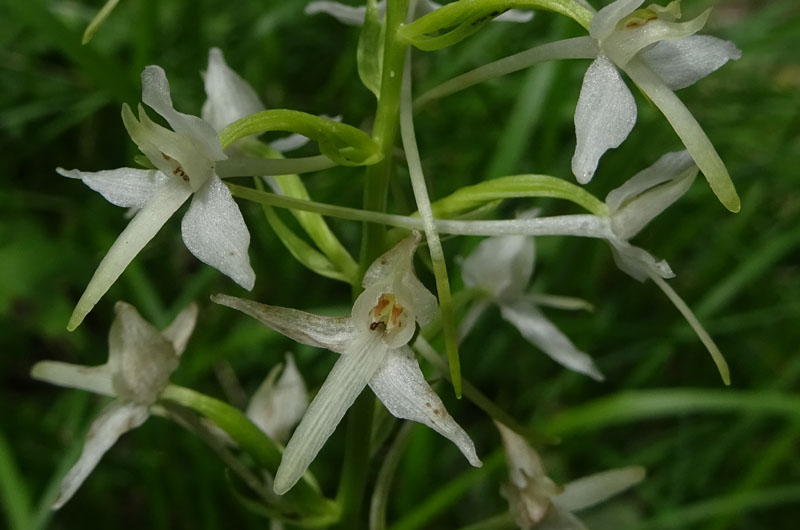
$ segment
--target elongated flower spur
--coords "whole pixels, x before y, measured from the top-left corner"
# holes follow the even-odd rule
[[[58,497],[52,508],[57,510],[70,499],[105,454],[124,433],[141,425],[150,416],[150,410],[168,384],[170,375],[178,366],[179,359],[184,350],[196,323],[197,307],[194,303],[186,307],[166,329],[160,332],[141,317],[134,307],[124,302],[118,302],[115,306],[116,317],[110,329],[108,362],[99,366],[85,366],[53,361],[43,361],[36,364],[30,372],[33,378],[61,386],[80,389],[115,398],[92,423],[79,459],[63,479]]]
[[[188,249],[200,260],[218,269],[249,291],[256,280],[247,255],[250,236],[241,214],[230,193],[217,174],[215,168],[216,163],[227,158],[220,145],[218,134],[212,125],[198,117],[180,113],[173,108],[167,76],[159,66],[147,66],[142,74],[142,100],[165,119],[173,130],[162,127],[151,120],[140,104],[138,121],[128,105],[123,105],[122,119],[132,139],[157,169],[153,170],[126,168],[96,172],[57,169],[61,175],[80,179],[115,205],[140,209],[103,258],[69,320],[68,329],[75,329],[135,257],[186,200],[193,195],[191,204],[182,221],[182,237]]]
[[[500,423],[495,423],[501,434],[508,464],[510,481],[500,491],[508,499],[511,512],[519,528],[523,530],[585,530],[585,527],[573,513],[600,503],[624,491],[640,482],[645,476],[645,469],[637,466],[614,469],[587,476],[568,483],[562,487],[558,486],[546,475],[544,467],[539,456],[524,438]]]
[[[464,283],[469,287],[480,289],[488,299],[499,306],[502,318],[516,327],[525,339],[538,347],[555,361],[572,370],[589,376],[597,380],[603,380],[603,376],[589,355],[579,350],[538,308],[534,297],[525,292],[533,273],[535,257],[533,238],[524,236],[500,236],[484,240],[464,261],[462,267]],[[474,307],[479,311],[486,307],[486,302],[482,300]],[[479,316],[470,311],[471,320]]]
[[[341,354],[288,443],[274,480],[274,492],[284,494],[298,481],[362,390],[367,384],[394,416],[423,423],[452,441],[473,466],[481,466],[471,439],[447,412],[441,400],[428,385],[413,354],[407,345],[415,332],[416,324],[426,326],[437,312],[437,300],[417,278],[413,270],[413,257],[421,236],[415,232],[375,260],[365,273],[363,281],[364,290],[354,303],[351,315],[346,317],[323,317],[292,309],[270,306],[225,295],[212,296],[214,302],[240,310],[290,338],[307,345],[325,348]]]
[[[712,37],[693,35],[705,25],[710,10],[689,21],[679,23],[681,3],[677,0],[664,7],[654,5],[636,10],[645,0],[617,0],[596,13],[591,22],[590,37],[597,46],[597,56],[585,74],[574,118],[577,141],[576,150],[572,160],[572,170],[579,182],[586,183],[592,179],[600,158],[607,149],[618,147],[631,131],[636,121],[637,110],[634,98],[616,69],[622,69],[664,114],[705,176],[714,192],[726,208],[735,212],[740,208],[739,199],[724,164],[706,135],[688,110],[672,91],[687,87],[718,69],[731,59],[738,59],[742,54],[733,43]]]

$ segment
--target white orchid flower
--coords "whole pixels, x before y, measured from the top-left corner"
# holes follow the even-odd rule
[[[437,312],[437,300],[417,278],[413,269],[413,256],[420,240],[420,234],[415,232],[376,260],[365,273],[363,281],[364,290],[354,303],[351,315],[346,317],[324,317],[292,309],[271,306],[224,295],[215,295],[212,301],[240,310],[279,332],[303,344],[324,348],[342,354],[312,402],[288,444],[275,477],[274,492],[284,494],[298,481],[362,390],[367,384],[394,416],[423,423],[452,441],[474,467],[481,466],[471,439],[447,412],[441,400],[428,385],[413,354],[407,345],[417,325],[426,326]]]
[[[308,3],[304,12],[309,15],[324,13],[336,18],[340,23],[351,26],[359,26],[363,25],[366,13],[366,6],[356,7],[332,1],[316,1]],[[497,21],[514,22],[527,22],[533,18],[534,13],[530,11],[510,10],[493,19]],[[416,19],[442,7],[442,4],[428,0],[419,0],[416,4]],[[382,0],[377,3],[379,19],[384,16],[386,9],[386,0]]]
[[[481,242],[475,250],[462,262],[462,273],[464,282],[468,287],[480,289],[489,300],[499,306],[502,317],[517,328],[524,338],[539,348],[556,362],[572,370],[589,376],[597,380],[604,380],[603,376],[589,355],[579,350],[539,309],[533,296],[525,292],[534,271],[535,252],[533,237],[508,235],[489,238]],[[483,299],[468,314],[467,322],[471,324],[488,305]]]
[[[278,365],[273,368],[252,396],[246,410],[246,416],[267,435],[273,440],[283,443],[288,439],[291,431],[302,418],[308,406],[308,392],[304,381],[297,367],[291,354],[287,354],[285,365]]]
[[[609,232],[606,237],[611,245],[616,264],[620,269],[641,282],[654,274],[664,278],[672,278],[674,274],[666,261],[656,261],[651,255],[642,249],[631,245],[628,241],[640,232],[649,222],[673,203],[688,190],[699,170],[687,150],[665,154],[652,165],[633,176],[621,186],[611,191],[606,198],[606,204],[609,210]]]
[[[140,209],[103,258],[70,318],[67,329],[75,329],[128,265],[183,203],[193,195],[191,204],[182,221],[182,237],[189,251],[202,261],[216,268],[246,289],[251,290],[256,279],[247,254],[250,236],[238,206],[216,172],[216,163],[228,158],[221,148],[217,132],[212,124],[198,117],[180,113],[173,108],[168,81],[163,70],[157,66],[147,66],[142,74],[142,101],[163,117],[174,130],[169,130],[152,121],[140,105],[138,121],[126,104],[122,111],[123,122],[132,139],[157,169],[153,170],[126,168],[96,172],[57,169],[61,175],[80,179],[115,205]],[[224,116],[226,112],[217,106],[214,117]],[[225,93],[217,89],[214,96],[219,100]],[[237,97],[242,96],[242,89],[231,93]],[[234,82],[230,86],[242,88]]]
[[[197,307],[194,303],[187,306],[165,330],[160,332],[141,317],[134,307],[124,302],[118,302],[115,306],[116,317],[110,329],[108,362],[99,366],[85,366],[53,361],[43,361],[36,364],[31,373],[33,378],[61,386],[80,389],[115,398],[92,423],[80,457],[63,479],[58,497],[52,508],[57,510],[70,499],[105,454],[124,433],[141,425],[150,416],[151,408],[169,382],[169,377],[176,368],[196,323]]]
[[[572,161],[572,170],[578,181],[584,185],[592,179],[600,158],[608,149],[618,147],[631,131],[636,121],[637,111],[634,98],[616,69],[622,69],[664,114],[709,182],[712,189],[726,207],[732,211],[739,211],[739,199],[725,167],[710,141],[689,111],[675,95],[673,91],[693,84],[732,60],[740,58],[741,52],[733,43],[712,37],[693,35],[705,25],[710,9],[690,21],[679,22],[681,3],[677,0],[664,7],[654,5],[636,10],[645,0],[617,0],[594,14],[590,27],[590,37],[597,48],[597,56],[585,74],[574,118],[577,144]]]
[[[508,464],[510,482],[501,489],[501,493],[509,500],[510,509],[519,528],[526,530],[585,530],[585,527],[573,513],[595,505],[639,483],[645,476],[645,468],[634,466],[615,469],[587,476],[568,483],[562,487],[558,486],[546,475],[544,467],[538,454],[521,436],[496,421],[497,427],[501,434]]]

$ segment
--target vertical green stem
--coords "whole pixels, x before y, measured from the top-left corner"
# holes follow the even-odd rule
[[[385,24],[385,37],[380,89],[372,135],[384,156],[380,163],[366,167],[363,209],[381,212],[386,211],[389,182],[392,169],[392,152],[395,142],[399,120],[401,83],[407,45],[399,42],[395,35],[405,21],[408,8],[408,0],[388,0]],[[362,527],[362,509],[369,463],[368,457],[374,407],[374,397],[370,391],[364,391],[348,412],[346,447],[337,498],[341,511],[341,517],[338,527],[344,530]],[[381,224],[365,223],[360,258],[360,268],[362,274],[373,260],[384,251],[384,240],[385,228]],[[360,291],[360,286],[354,285],[354,292]]]
[[[341,517],[337,528],[344,530],[349,530],[363,527],[362,520],[362,510],[369,464],[369,449],[375,400],[371,390],[364,390],[348,412],[347,430],[345,452],[336,501],[340,508]]]
[[[382,212],[386,211],[388,188],[393,162],[392,152],[395,142],[398,126],[402,75],[404,66],[405,51],[407,46],[396,38],[397,31],[405,21],[409,0],[389,0],[387,9],[383,64],[380,89],[375,120],[373,126],[373,138],[379,145],[384,157],[381,162],[367,167],[365,176],[364,199],[364,209]],[[362,272],[384,249],[384,227],[377,224],[365,224],[361,252],[361,262]]]

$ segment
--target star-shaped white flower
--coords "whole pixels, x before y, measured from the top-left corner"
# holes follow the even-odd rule
[[[63,479],[58,497],[53,506],[56,510],[69,500],[105,454],[124,433],[141,425],[149,417],[151,408],[169,382],[169,377],[176,368],[194,327],[197,316],[197,305],[188,305],[165,330],[160,332],[141,317],[134,307],[124,302],[117,302],[115,308],[116,316],[109,332],[109,357],[105,364],[98,366],[85,366],[53,361],[42,361],[33,366],[31,374],[34,378],[61,386],[81,389],[115,398],[92,423],[79,459]]]
[[[216,172],[216,163],[227,158],[220,145],[218,134],[212,124],[198,117],[180,113],[173,108],[168,81],[163,70],[157,66],[147,66],[142,74],[142,100],[165,119],[174,130],[166,129],[152,121],[140,105],[138,121],[126,104],[122,111],[123,122],[132,139],[157,169],[153,170],[126,168],[96,172],[57,169],[61,175],[79,179],[116,205],[139,210],[103,258],[70,318],[67,329],[74,329],[115,281],[134,258],[183,203],[192,195],[191,204],[182,221],[182,237],[189,251],[202,261],[218,269],[246,289],[251,290],[256,279],[247,254],[250,236],[238,206]],[[219,103],[206,105],[209,116],[222,119],[231,108],[239,109],[253,103],[252,98],[221,109]],[[211,75],[213,90],[208,97],[219,102],[226,93],[219,76]],[[235,79],[226,86],[239,89],[228,93],[231,98],[241,98],[246,91]]]
[[[510,509],[519,528],[526,530],[585,530],[585,526],[572,513],[597,504],[639,483],[645,476],[645,468],[634,466],[615,469],[587,476],[568,483],[562,487],[558,486],[546,475],[544,467],[539,456],[522,437],[503,425],[495,422],[501,434],[508,464],[510,482],[500,490],[509,502]]]
[[[335,18],[344,25],[359,26],[363,25],[366,13],[366,6],[356,7],[332,1],[323,0],[310,2],[305,9],[305,13],[309,15],[325,13]],[[526,22],[532,19],[534,13],[529,11],[510,10],[493,19],[497,21],[516,22]],[[423,16],[443,6],[439,3],[428,0],[421,0],[416,3],[416,18]],[[382,0],[377,3],[379,17],[383,17],[386,9],[386,0]]]
[[[499,236],[484,240],[462,263],[463,280],[468,287],[480,289],[489,300],[499,306],[502,317],[517,328],[524,338],[536,346],[558,363],[572,370],[589,376],[597,380],[603,380],[603,376],[589,355],[579,350],[539,309],[533,296],[525,292],[534,271],[535,254],[533,238],[525,236]],[[480,301],[474,308],[481,310],[486,307],[486,301]],[[470,311],[471,320],[478,316]]]
[[[637,111],[634,98],[616,69],[622,69],[663,113],[685,145],[721,202],[732,211],[739,211],[739,200],[726,169],[713,146],[692,115],[675,95],[673,91],[693,84],[722,66],[728,61],[738,59],[742,53],[733,43],[712,37],[693,35],[705,25],[709,11],[687,22],[679,22],[680,12],[679,0],[672,2],[666,7],[655,5],[636,10],[645,0],[617,0],[595,14],[591,22],[590,36],[598,49],[597,57],[586,72],[574,118],[576,131],[577,145],[572,161],[572,169],[578,181],[585,184],[592,179],[600,158],[608,149],[618,147],[631,131],[636,121]]]
[[[394,416],[423,423],[452,441],[473,466],[481,466],[471,439],[447,412],[441,400],[428,385],[413,354],[407,345],[414,333],[417,323],[425,327],[437,312],[437,300],[417,278],[413,269],[413,257],[421,236],[415,232],[376,260],[365,273],[363,281],[364,291],[355,301],[351,315],[346,317],[324,317],[292,309],[271,306],[224,295],[217,295],[212,298],[215,302],[240,310],[279,332],[301,343],[324,348],[342,354],[312,402],[287,446],[274,481],[274,491],[280,495],[289,490],[300,478],[364,387],[368,385]]]

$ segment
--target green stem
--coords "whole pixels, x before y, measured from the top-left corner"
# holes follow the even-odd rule
[[[408,45],[397,40],[397,31],[405,21],[409,0],[389,0],[387,8],[383,64],[379,97],[373,129],[373,139],[378,145],[383,156],[383,160],[366,168],[363,203],[364,209],[381,212],[386,212],[389,181],[392,170],[392,155],[398,127],[402,76],[404,67],[405,51]],[[364,236],[362,241],[361,258],[362,272],[384,249],[384,227],[367,223],[364,227]]]
[[[341,510],[341,519],[337,527],[346,530],[362,527],[361,515],[369,465],[369,445],[371,437],[374,406],[374,396],[370,390],[362,392],[348,412],[346,444],[339,487],[336,500]]]
[[[408,8],[408,0],[389,0],[386,13],[381,83],[375,119],[373,126],[373,139],[378,145],[383,158],[376,164],[366,167],[363,202],[364,209],[379,212],[386,212],[389,181],[392,170],[392,152],[395,142],[399,119],[401,83],[406,46],[397,39],[397,31],[405,21]],[[348,530],[361,527],[361,516],[369,462],[368,458],[374,405],[374,398],[371,392],[363,392],[348,413],[346,449],[337,497],[341,512],[339,528]],[[384,251],[385,228],[382,224],[365,223],[360,258],[361,275],[380,253]],[[354,284],[354,291],[359,291],[359,286]]]
[[[386,511],[392,484],[398,467],[408,443],[414,423],[406,421],[399,430],[386,455],[380,469],[375,485],[370,507],[369,530],[386,530]]]

